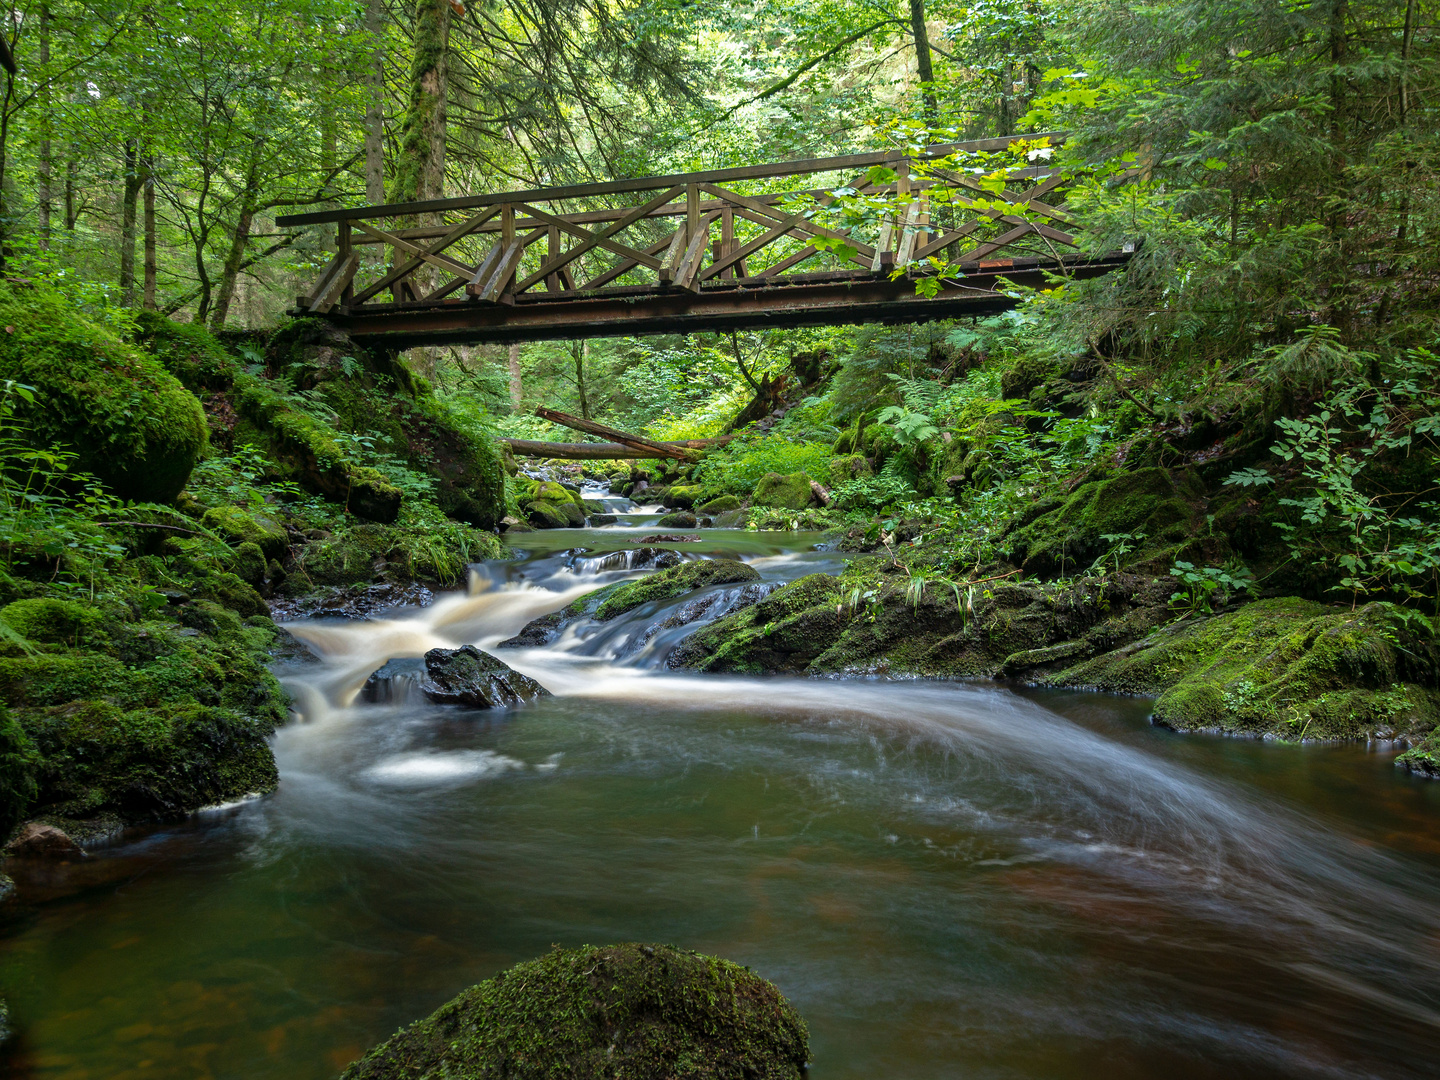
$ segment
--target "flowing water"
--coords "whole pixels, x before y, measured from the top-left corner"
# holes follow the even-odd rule
[[[77,868],[19,875],[35,907],[0,943],[0,982],[22,1034],[7,1060],[13,1075],[53,1078],[323,1078],[466,986],[557,945],[652,939],[747,963],[780,986],[810,1023],[815,1077],[1432,1077],[1440,1047],[1440,787],[1396,773],[1391,753],[1177,736],[1148,726],[1145,700],[969,684],[712,677],[666,671],[663,654],[696,625],[652,631],[680,602],[645,606],[607,625],[580,622],[548,648],[498,651],[556,696],[495,714],[429,706],[397,679],[388,705],[356,700],[366,676],[387,659],[472,641],[485,649],[592,588],[638,573],[632,542],[654,531],[655,514],[627,513],[615,527],[527,534],[523,559],[477,568],[470,591],[382,621],[293,625],[323,661],[283,672],[301,714],[274,742],[282,779],[277,794],[128,836]],[[688,557],[741,557],[773,583],[841,565],[813,536],[704,530],[702,542],[666,545]]]

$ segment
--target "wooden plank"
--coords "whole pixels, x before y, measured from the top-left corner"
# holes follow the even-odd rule
[[[331,259],[309,293],[302,296],[297,297],[297,306],[306,310],[311,310],[328,288],[330,283],[335,277],[344,260],[341,255],[335,254]]]
[[[457,240],[474,231],[498,213],[498,208],[491,208],[464,221],[450,229],[435,243],[423,249],[427,255],[434,256]],[[398,264],[390,273],[352,299],[352,304],[360,304],[382,291],[396,281],[410,273],[420,265],[422,258],[416,255],[402,264]],[[377,242],[387,242],[376,237]]]
[[[688,462],[694,460],[693,451],[649,440],[562,412],[541,407],[536,410],[537,416],[555,423],[630,446],[658,452],[660,456]]]
[[[360,221],[355,221],[355,227],[384,240],[396,248],[417,256],[427,262],[451,273],[469,275],[474,269],[447,256],[428,253],[424,248]],[[393,282],[402,279],[405,274],[397,274],[398,268],[388,276]]]
[[[351,248],[342,254],[337,254],[337,268],[324,288],[309,307],[312,312],[323,314],[329,312],[339,301],[352,282],[359,265],[359,255]]]
[[[725,183],[734,181],[857,169],[897,161],[901,153],[894,150],[730,168],[687,174],[673,174],[473,196],[287,215],[276,218],[278,227],[291,227],[376,217],[396,217],[514,203],[529,203],[663,189],[690,183]],[[1050,132],[937,145],[915,154],[924,161],[961,152],[988,152],[1002,150],[1016,141],[1049,138],[1058,145],[1064,141],[1065,132]]]
[[[742,216],[768,224],[785,222],[786,218],[758,200],[708,184],[701,184],[702,189],[751,212]],[[793,225],[792,230],[820,237],[840,239],[863,255],[873,257],[876,249],[842,232],[825,228],[807,220]]]
[[[564,219],[527,206],[521,207],[531,216],[578,236],[582,242],[548,262],[518,285],[515,292],[523,292],[537,282],[597,246],[602,246],[651,269],[658,269],[660,262],[651,255],[617,242],[610,238],[670,200],[681,189],[672,188],[638,207],[633,208],[623,217],[598,233],[593,233]]]
[[[672,284],[676,287],[693,292],[699,292],[699,272],[709,241],[709,230],[719,216],[720,211],[715,211],[701,219],[697,227],[690,237],[690,241],[677,266]]]
[[[657,274],[659,284],[663,286],[671,283],[674,279],[674,273],[676,265],[683,255],[688,245],[688,235],[687,228],[683,225],[674,232],[661,259],[661,264]]]
[[[466,291],[469,296],[485,303],[496,303],[506,293],[523,253],[525,245],[519,238],[512,239],[504,246],[502,255],[490,266],[489,271],[484,277],[466,285]]]
[[[952,243],[969,235],[988,223],[988,218],[969,222],[955,229],[943,233],[938,237],[920,246],[915,253],[915,259],[924,259]]]
[[[560,230],[554,226],[550,226],[546,229],[547,245],[547,261],[554,260],[561,252]],[[558,272],[545,276],[545,288],[547,292],[559,292],[564,290],[564,284]]]
[[[614,266],[593,278],[586,281],[578,287],[578,291],[587,291],[599,288],[625,273],[637,268],[640,264],[631,260],[626,260]],[[645,249],[647,254],[657,255],[665,248],[669,241],[663,240]],[[559,272],[564,276],[569,276],[570,271],[567,267]],[[571,290],[577,290],[576,286],[572,277],[569,286]]]

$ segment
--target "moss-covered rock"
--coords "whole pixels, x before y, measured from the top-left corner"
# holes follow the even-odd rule
[[[232,506],[210,508],[202,517],[201,524],[220,535],[235,547],[248,543],[256,544],[267,559],[281,559],[288,553],[289,541],[285,529],[269,515],[248,512]]]
[[[275,631],[267,618],[242,623],[236,614],[208,601],[194,600],[172,612],[179,621],[129,622],[111,613],[103,648],[48,645],[36,653],[0,656],[0,703],[9,707],[34,751],[35,807],[64,816],[86,817],[113,810],[131,819],[173,816],[250,793],[273,790],[277,777],[267,738],[285,718],[286,696],[264,665]]]
[[[740,499],[733,495],[724,495],[709,500],[696,507],[696,512],[711,516],[739,509],[742,504]]]
[[[698,524],[697,516],[693,513],[688,511],[678,511],[660,517],[657,522],[657,526],[663,528],[680,528],[685,529],[696,528]]]
[[[1440,646],[1432,635],[1416,632],[1384,605],[1372,604],[1353,612],[1295,598],[1258,601],[1231,613],[1164,626],[1137,642],[1057,673],[1052,682],[1124,692],[1159,694],[1153,719],[1176,730],[1210,730],[1269,737],[1320,739],[1394,738],[1428,732],[1440,722]]]
[[[828,574],[814,574],[798,579],[745,610],[704,627],[680,643],[668,662],[673,667],[689,667],[711,672],[770,673],[796,673],[805,671],[819,655],[831,647],[843,631],[843,613],[835,611],[843,588],[839,579]]]
[[[235,613],[242,618],[270,615],[270,610],[266,602],[253,585],[231,572],[211,572],[198,580],[194,588],[194,594],[200,598],[210,600]]]
[[[360,518],[385,523],[395,521],[404,494],[377,470],[353,464],[341,448],[336,431],[308,414],[293,408],[274,388],[261,379],[243,375],[235,380],[235,407],[286,474],[327,499],[341,504]]]
[[[169,502],[178,495],[207,444],[208,428],[199,401],[155,359],[107,328],[82,318],[63,298],[45,289],[0,284],[0,324],[12,329],[0,335],[0,376],[35,388],[34,403],[18,402],[16,415],[26,440],[39,447],[58,446],[77,455],[77,468],[94,474],[119,496],[138,501]]]
[[[731,962],[669,947],[628,944],[565,950],[517,966],[466,991],[427,1018],[411,1025],[352,1064],[341,1080],[486,1080],[490,1078],[596,1080],[800,1080],[808,1060],[808,1033],[801,1018],[772,984]]]
[[[762,477],[755,489],[752,500],[755,506],[785,509],[797,511],[805,509],[817,501],[811,485],[812,479],[803,471],[785,475],[771,472]]]
[[[837,486],[852,480],[873,475],[873,469],[868,459],[859,454],[848,454],[831,459],[828,468],[830,483]]]
[[[677,484],[669,489],[664,503],[668,507],[682,509],[693,509],[697,502],[703,500],[705,493],[704,487],[700,485]]]
[[[554,501],[537,499],[526,503],[523,508],[528,522],[536,528],[573,528],[582,527],[585,522],[585,511],[568,498],[562,501]]]
[[[178,323],[157,312],[142,311],[137,313],[134,340],[154,357],[188,389],[195,393],[227,389],[242,369],[242,365],[223,344],[207,331],[202,323]]]
[[[15,601],[0,609],[0,620],[29,641],[36,643],[79,645],[93,636],[106,620],[101,612],[92,607],[72,601],[48,597],[42,597]]]
[[[312,541],[300,550],[281,590],[292,597],[320,586],[346,586],[374,582],[399,582],[418,581],[441,586],[452,586],[463,581],[468,563],[501,556],[505,548],[495,535],[446,521],[443,530],[401,525],[358,524]]]
[[[1197,520],[1203,525],[1203,516],[1199,511],[1205,491],[1191,472],[1175,473],[1159,468],[1146,468],[1083,484],[1063,500],[1038,503],[1018,519],[1004,540],[1012,559],[1033,573],[1042,575],[1070,573],[1088,568],[1096,558],[1103,556],[1114,544],[1104,536],[1143,537],[1145,549],[1181,544],[1195,536]]]
[[[35,774],[40,759],[32,742],[22,727],[4,706],[0,704],[0,838],[8,837],[18,822],[22,820],[39,795]]]
[[[646,603],[670,599],[701,588],[714,585],[758,581],[760,574],[748,565],[734,560],[706,559],[686,563],[634,581],[624,582],[612,587],[606,598],[595,611],[595,619],[606,621]]]

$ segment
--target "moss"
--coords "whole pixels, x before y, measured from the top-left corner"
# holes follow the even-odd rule
[[[32,748],[38,807],[80,818],[107,809],[133,819],[185,813],[207,804],[275,787],[275,769],[267,738],[286,717],[286,696],[264,665],[275,631],[267,618],[242,623],[237,614],[201,599],[165,613],[178,615],[180,622],[113,622],[101,649],[52,646],[30,655],[0,657],[0,703],[10,708]]]
[[[34,403],[19,403],[16,415],[29,442],[40,447],[55,445],[77,454],[77,468],[94,474],[119,496],[138,501],[169,502],[179,494],[208,441],[208,430],[199,401],[157,361],[108,329],[78,316],[65,299],[45,289],[13,286],[0,281],[0,324],[14,328],[0,336],[0,379],[11,379],[36,388]]]
[[[268,616],[270,612],[268,605],[252,585],[235,574],[226,572],[208,574],[198,582],[194,590],[196,596],[213,601],[243,617],[258,616]]]
[[[257,429],[283,473],[296,479],[310,490],[344,506],[360,518],[386,523],[396,520],[403,494],[378,471],[351,463],[339,445],[336,430],[305,413],[293,409],[283,397],[261,379],[243,375],[235,380],[237,411]]]
[[[202,517],[202,525],[222,536],[235,547],[245,543],[251,543],[258,546],[267,559],[281,559],[288,553],[289,541],[285,529],[276,521],[267,515],[251,513],[232,506],[210,508]]]
[[[103,614],[94,608],[76,602],[47,597],[14,601],[0,609],[0,620],[31,642],[77,645],[90,638],[104,621]]]
[[[785,509],[798,511],[809,507],[815,499],[810,477],[802,471],[786,475],[775,473],[766,473],[756,486],[752,500],[755,506]]]
[[[665,506],[682,509],[691,509],[695,507],[696,503],[703,500],[705,493],[705,488],[701,485],[675,485],[670,488],[666,498]]]
[[[670,666],[695,668],[702,671],[756,673],[805,671],[813,660],[832,645],[841,632],[841,617],[834,610],[842,588],[839,578],[824,574],[814,574],[798,579],[747,609],[709,624],[684,640],[671,656]]]
[[[624,1077],[655,1080],[800,1080],[808,1060],[808,1034],[802,1019],[770,982],[731,962],[669,947],[630,944],[554,951],[540,959],[521,964],[466,991],[428,1017],[411,1025],[352,1064],[341,1080],[475,1080],[502,1076],[522,1080],[561,1077],[583,1080]]]
[[[153,356],[188,389],[194,392],[227,389],[242,369],[238,360],[200,323],[178,323],[157,312],[141,311],[136,316],[134,340]]]
[[[742,504],[740,499],[733,495],[724,495],[709,500],[696,507],[697,512],[708,515],[715,515],[739,509]]]
[[[231,567],[236,576],[252,588],[258,588],[263,582],[266,575],[269,563],[258,544],[251,542],[245,542],[237,545]]]
[[[612,619],[643,604],[670,599],[707,586],[755,581],[759,580],[759,573],[746,564],[731,560],[705,559],[686,563],[635,581],[624,582],[601,603],[594,615],[600,622]]]
[[[1384,605],[1372,604],[1353,612],[1295,598],[1258,601],[1230,614],[1166,626],[1140,641],[1064,671],[1052,681],[1134,693],[1158,693],[1155,721],[1180,730],[1209,729],[1228,733],[1315,739],[1391,738],[1431,730],[1440,720],[1440,647],[1433,637],[1412,630]]]
[[[695,514],[688,511],[679,511],[661,516],[656,523],[658,527],[668,529],[682,529],[697,528],[698,520]]]
[[[307,544],[299,553],[294,572],[286,580],[283,591],[294,596],[319,586],[341,586],[380,581],[422,581],[447,587],[463,581],[468,563],[502,555],[504,548],[495,536],[461,524],[445,522],[443,529],[401,525],[358,524]]]
[[[35,775],[40,758],[28,735],[4,706],[0,704],[0,839],[7,838],[18,822],[22,820],[38,795],[38,786]]]
[[[850,454],[833,458],[828,465],[828,472],[830,483],[836,486],[855,479],[873,475],[873,469],[868,459],[859,454]]]
[[[1197,517],[1195,502],[1205,494],[1191,473],[1173,475],[1165,469],[1147,468],[1084,484],[1058,503],[1038,505],[1031,514],[1023,515],[1004,541],[1013,559],[1035,574],[1062,574],[1085,569],[1110,549],[1112,543],[1102,536],[1143,533],[1146,549],[1187,542],[1194,536]]]
[[[530,524],[537,528],[560,528],[583,527],[585,519],[585,512],[570,499],[559,502],[544,500],[535,500],[525,503],[523,509]]]

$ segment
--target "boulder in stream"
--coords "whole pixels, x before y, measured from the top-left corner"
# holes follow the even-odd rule
[[[663,945],[622,944],[560,951],[518,965],[461,993],[427,1018],[414,1022],[346,1069],[340,1080],[469,1080],[501,1076],[522,1080],[562,1076],[580,1080],[626,1077],[642,1080],[716,1080],[747,1077],[759,1080],[799,1080],[809,1059],[808,1033],[803,1020],[775,986],[743,966],[724,960]]]
[[[663,516],[657,520],[657,525],[666,528],[696,528],[698,523],[696,514],[686,511],[678,511]]]
[[[425,676],[421,681],[420,688],[427,698],[434,703],[463,705],[474,708],[493,708],[511,705],[550,695],[549,691],[534,680],[516,671],[495,657],[469,644],[458,649],[432,649],[424,656]]]
[[[734,560],[706,559],[686,563],[650,576],[622,583],[606,596],[594,613],[598,621],[607,621],[645,603],[670,599],[707,586],[758,581],[761,575],[751,566]]]

